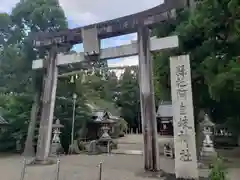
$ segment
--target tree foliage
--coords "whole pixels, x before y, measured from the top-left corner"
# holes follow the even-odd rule
[[[239,73],[240,72],[239,59],[240,27],[239,21],[240,17],[240,5],[238,0],[202,0],[197,4],[196,9],[192,11],[186,10],[180,12],[175,25],[167,23],[156,30],[156,35],[161,36],[170,35],[174,34],[179,36],[180,46],[177,50],[164,52],[164,53],[154,55],[155,73],[155,80],[157,96],[160,99],[170,99],[170,92],[169,57],[176,55],[189,53],[191,59],[192,77],[193,97],[196,114],[201,109],[203,109],[211,115],[215,121],[219,123],[224,122],[230,117],[234,119],[239,119],[239,115],[237,106],[240,102],[239,95],[240,95],[239,82],[240,78]]]
[[[119,81],[119,91],[118,89],[119,94],[117,97],[117,102],[116,100],[117,105],[121,108],[121,115],[128,123],[130,127],[135,128],[133,129],[139,128],[140,114],[140,100],[138,80],[138,73],[128,68],[127,68],[123,74],[122,75]]]
[[[11,10],[13,11],[9,14],[4,13],[0,14],[0,82],[0,90],[1,96],[4,96],[4,101],[0,104],[4,118],[10,121],[10,128],[6,131],[5,135],[10,138],[14,131],[19,135],[20,133],[25,139],[30,116],[30,112],[32,104],[33,94],[36,90],[41,91],[42,87],[42,72],[37,71],[35,72],[31,71],[32,61],[37,58],[45,55],[45,49],[34,49],[29,34],[39,31],[54,31],[67,28],[67,22],[64,13],[57,0],[51,0],[47,1],[43,0],[22,0]],[[14,144],[14,138],[11,142]]]
[[[26,135],[29,121],[31,105],[32,103],[31,97],[21,96],[16,96],[13,94],[9,94],[7,95],[1,95],[0,98],[0,113],[9,123],[9,127],[6,127],[6,132],[5,130],[3,134],[0,134],[0,140],[1,142],[0,151],[4,151],[14,149],[15,147],[15,141],[19,139],[22,140],[26,138]]]

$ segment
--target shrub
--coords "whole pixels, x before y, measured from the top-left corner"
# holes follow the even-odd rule
[[[127,130],[128,126],[128,124],[124,119],[120,118],[114,126],[114,134],[110,135],[116,138],[120,137],[118,136],[123,136]]]
[[[209,180],[227,180],[227,171],[223,163],[223,159],[219,157],[218,157],[214,160],[214,164],[213,162],[209,176]]]

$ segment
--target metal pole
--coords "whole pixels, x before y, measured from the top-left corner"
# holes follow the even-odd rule
[[[74,131],[75,121],[75,117],[76,103],[76,99],[74,95],[73,100],[73,106],[72,119],[72,123],[71,138],[71,145],[75,144],[74,143]]]
[[[26,159],[24,157],[23,164],[21,175],[20,180],[24,180],[25,175],[26,171]]]
[[[108,141],[108,146],[107,144],[108,152],[108,156],[110,153],[110,141]]]
[[[140,135],[142,131],[142,127],[141,129],[142,125],[141,118],[141,114],[138,113],[139,123],[139,133]]]
[[[102,180],[102,164],[104,163],[100,162],[99,167],[99,180]]]
[[[60,159],[57,160],[57,164],[56,167],[57,165],[56,172],[56,180],[59,180],[60,170]]]
[[[157,134],[155,105],[154,94],[153,82],[152,73],[152,64],[150,50],[150,31],[148,27],[143,25],[139,27],[138,32],[139,59],[139,67],[140,73],[139,71],[140,81],[140,91],[141,113],[141,117],[143,129],[144,145],[144,156],[145,170],[156,171],[160,170],[159,167],[159,153],[157,141]]]

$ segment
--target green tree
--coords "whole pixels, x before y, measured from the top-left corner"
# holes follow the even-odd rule
[[[0,150],[2,151],[11,150],[15,149],[15,144],[16,140],[20,138],[22,140],[26,138],[27,133],[27,129],[29,121],[31,104],[32,102],[31,97],[22,96],[14,94],[6,94],[0,96],[0,112],[3,117],[8,121],[10,125],[2,135],[1,133],[0,139],[1,143]],[[21,140],[22,146],[24,142],[25,141],[22,141]]]
[[[69,82],[69,78],[61,78],[58,83],[57,96],[55,110],[55,115],[60,121],[64,126],[63,131],[61,135],[62,144],[66,153],[68,150],[71,138],[72,119],[73,117],[73,93],[76,93],[77,97],[76,102],[76,111],[74,116],[75,118],[75,129],[74,138],[84,138],[87,130],[86,125],[91,119],[90,109],[87,107],[86,103],[86,99],[81,89],[78,88],[82,87],[77,84],[81,82],[77,80],[73,83]]]
[[[2,51],[4,47],[7,43],[11,36],[11,30],[12,24],[11,17],[6,13],[0,13],[0,45],[1,51]]]
[[[45,49],[34,49],[29,38],[29,32],[32,33],[42,31],[46,32],[55,31],[67,28],[67,22],[64,13],[57,0],[51,0],[47,1],[43,0],[21,0],[13,9],[10,15],[5,14],[1,14],[0,17],[1,26],[0,31],[1,36],[0,45],[1,64],[0,71],[1,76],[0,79],[0,87],[1,93],[12,92],[24,93],[33,96],[36,101],[32,108],[33,111],[36,110],[36,112],[32,112],[31,115],[32,120],[29,127],[30,131],[29,132],[34,132],[34,128],[36,123],[37,110],[39,106],[40,91],[42,90],[42,71],[38,71],[32,72],[31,68],[32,60],[45,56]],[[31,147],[34,134],[30,133],[29,142]],[[36,95],[32,94],[36,91]]]
[[[119,81],[119,94],[116,101],[117,105],[121,108],[121,116],[122,116],[124,120],[126,120],[130,127],[134,129],[139,128],[140,114],[140,99],[139,101],[140,96],[139,94],[138,77],[137,73],[132,71],[131,68],[127,68],[123,74],[122,75]]]
[[[239,18],[240,16],[239,1],[235,0],[225,0],[221,1],[215,0],[201,0],[198,4],[195,10],[191,12],[187,10],[180,13],[175,25],[166,24],[156,31],[157,36],[162,36],[174,34],[179,35],[180,43],[180,47],[178,50],[165,52],[160,54],[155,54],[154,61],[156,66],[155,69],[156,92],[158,92],[158,98],[162,99],[166,98],[169,99],[170,89],[169,66],[169,56],[181,54],[190,53],[191,60],[193,96],[196,114],[202,108],[211,114],[215,121],[224,122],[228,116],[237,118],[237,105],[239,102],[239,92],[236,87],[239,80],[239,64],[236,62],[239,55],[238,47],[240,42],[239,29]]]
[[[60,5],[58,0],[21,0],[12,11],[11,15],[12,15],[13,22],[20,28],[24,31],[25,30],[30,30],[31,33],[36,32],[42,31],[46,32],[50,32],[58,30],[66,29],[67,28],[67,24],[64,12]]]
[[[233,121],[226,124],[231,124],[231,127],[238,128],[236,125],[239,118],[238,107],[237,105],[240,103],[239,79],[239,63],[237,60],[239,56],[239,52],[237,48],[240,42],[239,30],[240,6],[238,0],[202,0],[197,3],[196,9],[190,11],[186,9],[178,13],[178,17],[175,24],[166,23],[154,31],[157,36],[175,35],[179,36],[180,47],[176,50],[159,53],[154,54],[154,70],[155,90],[157,93],[157,98],[163,100],[168,100],[171,98],[170,93],[170,78],[169,57],[175,55],[190,54],[193,97],[195,116],[196,121],[200,119],[196,118],[201,110],[203,110],[209,114],[216,123],[223,123],[227,121]],[[199,129],[197,122],[196,124],[196,129]],[[199,136],[199,132],[197,132],[197,137]],[[197,145],[200,146],[200,140]]]

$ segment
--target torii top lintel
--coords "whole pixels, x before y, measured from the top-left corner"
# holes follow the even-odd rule
[[[161,22],[166,21],[175,17],[175,10],[177,9],[184,8],[187,4],[187,0],[165,0],[164,3],[153,8],[134,14],[107,21],[89,25],[88,26],[72,29],[65,30],[58,32],[39,32],[32,35],[33,43],[35,47],[45,46],[49,46],[54,43],[61,44],[69,44],[74,45],[82,42],[82,29],[86,29],[97,28],[98,37],[101,39],[127,34],[136,32],[139,25],[145,25],[150,27],[156,24]]]

